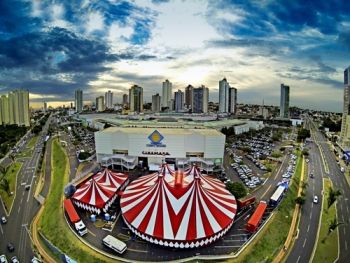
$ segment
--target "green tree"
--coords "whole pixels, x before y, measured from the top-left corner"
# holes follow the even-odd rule
[[[237,199],[241,198],[247,195],[247,190],[244,185],[244,184],[239,182],[236,182],[232,183],[227,183],[226,187],[228,191],[234,195]]]
[[[0,189],[1,189],[7,193],[9,196],[10,192],[10,188],[9,181],[8,182],[7,178],[3,178],[2,182],[1,180]]]
[[[300,196],[296,198],[295,201],[297,204],[302,205],[305,203],[305,197],[301,196]]]
[[[297,137],[297,141],[299,142],[305,140],[305,139],[310,137],[311,136],[310,131],[310,130],[302,128],[298,131]]]
[[[302,154],[305,156],[309,156],[309,152],[308,149],[303,149]]]
[[[332,232],[340,225],[345,224],[341,222],[338,222],[336,217],[334,217],[333,221],[332,219],[329,225],[328,231],[328,235]]]
[[[330,185],[329,189],[329,193],[327,201],[328,207],[328,209],[332,206],[340,195],[342,195],[341,191],[338,189],[333,189]]]

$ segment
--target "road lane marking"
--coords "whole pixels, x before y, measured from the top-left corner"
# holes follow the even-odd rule
[[[303,244],[303,248],[304,248],[307,240],[306,237]]]
[[[0,224],[0,230],[3,236],[3,234],[4,234],[2,226]]]
[[[19,214],[21,207],[20,205],[18,209],[18,214]]]
[[[345,250],[347,250],[348,249],[347,242],[345,239]]]
[[[309,232],[310,225],[308,225],[307,232]]]
[[[346,235],[345,226],[343,229],[344,235]]]
[[[300,259],[300,254],[299,256],[296,263],[298,263]]]
[[[262,193],[261,200],[263,198],[272,186],[271,184],[263,194]]]
[[[310,214],[310,221],[312,217],[312,211]]]

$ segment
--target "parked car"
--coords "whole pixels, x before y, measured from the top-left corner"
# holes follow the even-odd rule
[[[19,263],[19,261],[16,256],[14,256],[11,258],[11,262],[14,263]]]

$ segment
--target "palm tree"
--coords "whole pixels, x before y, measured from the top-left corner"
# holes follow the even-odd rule
[[[328,206],[328,210],[332,205],[334,202],[335,204],[335,202],[340,195],[342,195],[341,191],[338,189],[333,189],[330,185],[329,189],[329,193],[327,201],[329,202],[327,202]]]
[[[327,236],[328,235],[332,232],[339,226],[345,223],[341,222],[338,222],[336,217],[332,220],[331,221],[329,225],[328,232]]]

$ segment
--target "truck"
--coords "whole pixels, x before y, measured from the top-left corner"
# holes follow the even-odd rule
[[[255,203],[256,199],[256,197],[255,196],[251,196],[253,197],[249,197],[244,199],[239,199],[237,200],[237,204],[239,211],[240,211],[245,208],[254,203]]]
[[[71,200],[70,199],[66,199],[65,201],[64,199],[64,207],[70,221],[74,226],[76,230],[79,234],[81,236],[85,236],[83,235],[87,234],[87,229],[85,225],[82,221],[77,212]]]
[[[110,235],[107,235],[102,241],[103,244],[116,252],[119,252],[117,253],[122,254],[127,248],[126,244],[120,240]]]
[[[254,233],[256,231],[260,224],[263,216],[267,207],[267,203],[264,201],[260,201],[259,205],[258,206],[251,217],[250,218],[246,226],[246,230],[250,232],[250,233]]]

